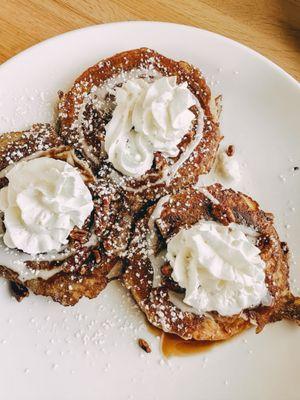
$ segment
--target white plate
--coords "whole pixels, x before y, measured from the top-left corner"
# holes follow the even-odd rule
[[[113,283],[94,301],[83,300],[74,308],[65,308],[44,298],[32,296],[19,304],[9,296],[6,283],[1,281],[0,302],[0,398],[12,400],[56,399],[60,400],[133,399],[211,399],[285,399],[290,400],[299,398],[300,386],[299,374],[300,366],[300,328],[284,322],[270,325],[258,336],[252,330],[205,353],[183,358],[164,360],[160,352],[158,339],[147,331],[142,316],[119,283]],[[235,144],[242,165],[243,182],[238,187],[253,195],[264,209],[275,213],[277,226],[283,240],[287,239],[294,254],[294,262],[291,266],[293,279],[300,284],[300,275],[295,266],[300,259],[299,239],[300,229],[300,171],[293,172],[293,166],[300,166],[300,133],[299,128],[300,90],[297,82],[278,67],[257,53],[237,43],[212,33],[190,27],[164,23],[129,22],[97,26],[68,33],[46,41],[18,55],[0,67],[0,131],[24,129],[34,122],[52,121],[52,108],[56,102],[56,93],[59,89],[66,90],[79,73],[102,58],[123,50],[144,46],[153,48],[173,58],[186,60],[200,67],[215,90],[224,96],[222,128],[226,144]],[[140,337],[146,338],[151,344],[153,351],[149,356],[138,348],[135,340]],[[284,229],[287,223],[291,229]]]

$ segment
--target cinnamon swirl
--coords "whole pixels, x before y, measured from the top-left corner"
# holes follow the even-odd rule
[[[115,222],[117,210],[123,202],[114,189],[98,182],[86,162],[78,158],[75,151],[69,146],[64,145],[51,126],[46,124],[39,124],[26,131],[5,134],[0,137],[0,175],[1,179],[0,202],[2,229],[0,248],[0,274],[16,284],[11,286],[26,293],[25,288],[32,290],[35,294],[49,296],[64,305],[73,305],[83,296],[90,298],[97,296],[106,285],[111,271],[120,261],[115,252],[104,250],[104,244],[109,236],[111,224]]]
[[[138,222],[128,251],[127,268],[124,274],[124,282],[136,301],[151,323],[167,332],[176,334],[185,339],[208,340],[224,340],[254,325],[259,332],[268,323],[285,318],[300,321],[300,301],[290,293],[288,281],[287,245],[281,242],[273,225],[273,216],[262,211],[257,203],[249,197],[239,192],[223,188],[219,183],[205,188],[199,189],[189,188],[178,194],[164,197],[149,209],[145,216]]]
[[[206,174],[211,168],[221,139],[215,102],[202,74],[198,69],[184,61],[175,61],[147,48],[141,48],[120,53],[101,61],[84,72],[75,82],[70,91],[62,95],[59,105],[59,132],[65,143],[76,147],[89,162],[93,169],[101,177],[109,178],[123,190],[133,212],[138,211],[141,207],[165,194],[195,183],[201,174]]]

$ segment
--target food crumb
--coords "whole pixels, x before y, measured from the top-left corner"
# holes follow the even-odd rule
[[[234,155],[235,151],[235,146],[233,145],[229,145],[226,151],[226,155],[227,153],[228,157],[232,157]]]
[[[138,338],[138,343],[139,347],[145,351],[147,353],[151,353],[151,349],[150,346],[147,341],[141,338],[139,340]]]
[[[13,297],[19,302],[21,302],[24,298],[29,296],[29,292],[27,288],[21,284],[11,281],[10,284],[10,290]]]

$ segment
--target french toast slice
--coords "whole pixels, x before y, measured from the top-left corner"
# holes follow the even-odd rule
[[[86,220],[81,229],[74,227],[69,236],[67,246],[60,252],[49,255],[45,254],[30,256],[16,249],[7,249],[1,238],[0,259],[0,275],[15,283],[12,287],[14,291],[26,293],[27,288],[36,294],[50,297],[63,305],[74,305],[82,297],[94,298],[103,290],[109,281],[112,270],[117,270],[121,263],[120,258],[112,251],[106,251],[103,244],[108,240],[111,226],[117,218],[118,213],[123,201],[116,191],[109,189],[96,180],[93,173],[85,161],[78,158],[75,151],[69,146],[64,145],[61,139],[49,124],[37,124],[27,131],[4,134],[0,138],[0,184],[2,189],[9,183],[5,176],[9,169],[19,161],[29,160],[41,157],[49,157],[67,162],[78,170],[82,178],[92,195],[94,206],[92,213]],[[5,228],[3,225],[2,234]]]
[[[59,133],[66,144],[72,145],[79,150],[101,177],[110,177],[123,190],[133,212],[138,210],[149,202],[153,201],[168,192],[172,192],[197,182],[200,175],[209,172],[214,161],[221,138],[219,131],[219,121],[215,101],[211,96],[211,92],[201,72],[195,67],[184,61],[175,61],[160,54],[148,48],[141,48],[123,52],[103,60],[86,70],[82,75],[78,77],[69,91],[61,96],[59,103],[58,126]],[[177,157],[165,157],[159,152],[155,153],[154,161],[151,169],[139,178],[127,177],[116,171],[107,159],[107,155],[104,150],[105,125],[111,120],[116,101],[110,91],[132,78],[141,78],[150,81],[162,76],[175,76],[178,83],[187,82],[188,86],[199,106],[193,106],[191,110],[195,113],[195,121],[178,146],[180,151]]]
[[[164,199],[160,204],[152,206],[141,220],[137,224],[128,252],[123,280],[140,308],[144,312],[150,323],[166,332],[178,335],[184,339],[190,339],[210,341],[225,340],[254,325],[259,333],[267,323],[285,319],[293,320],[299,323],[300,319],[300,299],[293,296],[289,288],[288,278],[289,270],[287,259],[287,245],[281,242],[273,224],[273,216],[261,210],[257,202],[242,193],[223,188],[219,183],[203,189],[188,188],[180,193]],[[254,308],[244,310],[238,314],[230,316],[223,316],[214,311],[200,315],[180,307],[174,300],[174,296],[181,298],[183,291],[172,279],[170,274],[171,264],[164,262],[160,272],[159,283],[154,285],[155,270],[157,267],[153,261],[153,253],[158,258],[161,251],[166,248],[167,241],[182,229],[191,227],[201,220],[218,222],[224,225],[235,223],[254,230],[257,234],[256,245],[260,250],[260,256],[265,263],[265,282],[272,300],[271,305],[260,305]],[[151,226],[156,238],[154,250],[149,242],[149,231]]]

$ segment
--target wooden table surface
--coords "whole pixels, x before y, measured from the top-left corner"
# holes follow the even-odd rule
[[[261,53],[279,65],[297,79],[300,80],[300,0],[295,0],[0,0],[0,64],[19,52],[45,39],[70,30],[95,24],[126,20],[148,20],[173,22],[195,26],[219,33],[245,44]]]

